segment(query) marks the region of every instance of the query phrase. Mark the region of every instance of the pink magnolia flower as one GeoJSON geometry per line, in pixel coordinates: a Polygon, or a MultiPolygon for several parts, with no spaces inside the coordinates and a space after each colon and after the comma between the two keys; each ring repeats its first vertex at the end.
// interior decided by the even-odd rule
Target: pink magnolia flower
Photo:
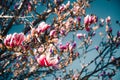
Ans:
{"type": "Polygon", "coordinates": [[[60,48],[59,46],[60,50],[64,50],[68,48],[66,45],[64,45],[60,44],[60,48]]]}
{"type": "Polygon", "coordinates": [[[92,23],[96,23],[97,22],[97,18],[94,14],[93,16],[87,15],[84,19],[84,24],[87,25],[91,25],[92,23]]]}
{"type": "Polygon", "coordinates": [[[66,31],[64,27],[61,27],[60,32],[61,35],[66,35],[66,31]]]}
{"type": "Polygon", "coordinates": [[[64,4],[63,4],[59,7],[59,11],[62,12],[66,9],[69,8],[70,4],[70,1],[68,1],[66,5],[64,4]]]}
{"type": "Polygon", "coordinates": [[[25,38],[24,34],[22,33],[18,33],[20,34],[13,35],[16,42],[17,47],[18,46],[21,45],[25,38]]]}
{"type": "Polygon", "coordinates": [[[73,14],[77,14],[79,12],[80,6],[79,5],[75,5],[73,8],[73,14]]]}
{"type": "Polygon", "coordinates": [[[92,23],[96,23],[98,20],[97,16],[94,15],[90,17],[92,17],[92,23]]]}
{"type": "Polygon", "coordinates": [[[36,58],[38,63],[39,63],[40,66],[45,66],[49,67],[50,66],[54,67],[58,64],[59,60],[59,56],[57,55],[53,56],[55,57],[50,57],[50,54],[52,53],[46,53],[48,54],[43,54],[36,58]]]}
{"type": "Polygon", "coordinates": [[[84,19],[84,24],[87,25],[91,22],[92,22],[92,19],[90,15],[87,15],[84,19]]]}
{"type": "Polygon", "coordinates": [[[79,74],[75,74],[71,77],[75,80],[78,80],[79,74]]]}
{"type": "Polygon", "coordinates": [[[79,22],[81,21],[81,17],[79,15],[77,18],[78,23],[79,22]]]}
{"type": "Polygon", "coordinates": [[[59,11],[62,12],[65,10],[65,5],[63,4],[59,7],[59,11]]]}
{"type": "Polygon", "coordinates": [[[100,20],[100,26],[103,26],[104,24],[104,19],[102,17],[100,20]]]}
{"type": "Polygon", "coordinates": [[[16,46],[16,42],[17,43],[15,39],[16,36],[17,38],[17,33],[14,33],[11,38],[10,43],[10,47],[12,47],[16,46]]]}
{"type": "Polygon", "coordinates": [[[113,62],[115,61],[115,57],[113,55],[111,58],[112,63],[113,62]]]}
{"type": "Polygon", "coordinates": [[[59,48],[61,49],[59,50],[64,50],[69,48],[70,43],[67,42],[65,45],[60,44],[59,48]]]}
{"type": "Polygon", "coordinates": [[[68,30],[69,31],[72,27],[71,23],[68,21],[65,23],[65,27],[67,31],[68,30]]]}
{"type": "Polygon", "coordinates": [[[56,35],[56,30],[51,30],[50,33],[50,37],[55,37],[56,35]]]}
{"type": "Polygon", "coordinates": [[[74,42],[70,45],[69,46],[69,50],[72,51],[73,51],[74,48],[75,50],[76,46],[76,42],[74,42]]]}
{"type": "Polygon", "coordinates": [[[46,56],[44,55],[39,55],[41,56],[37,57],[37,61],[41,66],[45,66],[45,64],[47,60],[46,61],[46,56]]]}
{"type": "Polygon", "coordinates": [[[46,24],[45,22],[41,22],[38,26],[37,31],[39,32],[37,33],[44,32],[50,28],[50,25],[46,24]]]}
{"type": "Polygon", "coordinates": [[[84,18],[84,22],[86,31],[90,31],[90,26],[92,23],[96,23],[97,22],[97,18],[94,14],[93,16],[88,15],[84,18]]]}
{"type": "Polygon", "coordinates": [[[70,4],[70,1],[68,1],[65,7],[67,8],[65,9],[69,8],[70,4]]]}
{"type": "Polygon", "coordinates": [[[10,48],[21,45],[25,38],[24,34],[22,33],[16,34],[18,33],[14,33],[13,35],[10,34],[9,36],[8,34],[4,41],[4,44],[7,46],[12,47],[10,48]]]}
{"type": "Polygon", "coordinates": [[[32,9],[31,5],[32,4],[28,3],[28,11],[31,11],[32,9]]]}
{"type": "Polygon", "coordinates": [[[10,46],[10,43],[12,36],[10,33],[9,35],[7,35],[4,41],[5,46],[10,46]]]}
{"type": "Polygon", "coordinates": [[[95,46],[95,48],[98,52],[99,49],[99,46],[95,46]]]}
{"type": "Polygon", "coordinates": [[[111,17],[109,16],[106,18],[106,22],[107,24],[110,23],[111,19],[111,17]]]}
{"type": "Polygon", "coordinates": [[[90,26],[86,26],[85,29],[85,30],[89,32],[90,30],[90,26]]]}
{"type": "Polygon", "coordinates": [[[84,34],[80,33],[76,35],[79,39],[81,38],[85,38],[86,34],[84,34]]]}

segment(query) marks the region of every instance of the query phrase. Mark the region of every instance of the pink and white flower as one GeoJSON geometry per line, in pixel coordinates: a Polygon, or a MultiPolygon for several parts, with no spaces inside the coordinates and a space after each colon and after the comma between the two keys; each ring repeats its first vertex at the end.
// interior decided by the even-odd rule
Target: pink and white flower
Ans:
{"type": "Polygon", "coordinates": [[[65,45],[60,44],[59,48],[61,49],[59,50],[65,50],[69,48],[70,43],[67,42],[65,45]]]}
{"type": "Polygon", "coordinates": [[[46,24],[45,22],[41,22],[38,26],[37,31],[39,33],[44,32],[50,28],[50,25],[46,24]]]}
{"type": "Polygon", "coordinates": [[[97,22],[97,18],[94,14],[93,16],[87,15],[84,19],[85,29],[86,31],[90,31],[90,26],[92,23],[96,23],[97,22]]]}
{"type": "Polygon", "coordinates": [[[64,50],[68,48],[66,45],[64,45],[60,44],[60,48],[59,46],[60,50],[64,50]]]}
{"type": "Polygon", "coordinates": [[[48,54],[43,54],[36,58],[38,63],[39,63],[40,66],[44,66],[49,67],[50,66],[54,67],[57,66],[57,65],[59,61],[59,56],[57,55],[53,56],[55,57],[50,57],[50,54],[52,53],[46,53],[48,54]]]}
{"type": "Polygon", "coordinates": [[[107,24],[110,23],[111,19],[111,17],[109,16],[106,18],[106,22],[107,24]]]}
{"type": "Polygon", "coordinates": [[[76,35],[79,39],[84,38],[85,38],[86,34],[79,33],[76,35]]]}
{"type": "Polygon", "coordinates": [[[72,51],[73,51],[74,48],[75,50],[76,46],[76,42],[73,42],[73,43],[69,45],[69,50],[72,51]]]}
{"type": "Polygon", "coordinates": [[[60,32],[61,35],[66,35],[66,31],[64,27],[61,27],[60,32]]]}
{"type": "Polygon", "coordinates": [[[10,43],[12,36],[10,33],[9,35],[7,35],[4,41],[5,46],[10,46],[10,43]]]}
{"type": "Polygon", "coordinates": [[[65,5],[63,4],[59,7],[59,11],[62,12],[65,10],[65,5]]]}
{"type": "Polygon", "coordinates": [[[84,24],[87,25],[91,24],[93,21],[92,16],[88,15],[84,18],[84,24]]]}
{"type": "Polygon", "coordinates": [[[9,34],[11,35],[7,35],[6,39],[5,37],[4,43],[5,45],[12,48],[16,46],[20,46],[24,40],[25,38],[24,34],[22,33],[17,34],[19,33],[17,33],[12,34],[14,35],[9,34]]]}
{"type": "Polygon", "coordinates": [[[70,1],[68,1],[65,7],[67,8],[65,9],[69,8],[70,4],[70,1]]]}
{"type": "Polygon", "coordinates": [[[28,11],[31,11],[32,9],[31,5],[32,4],[28,3],[28,11]]]}
{"type": "Polygon", "coordinates": [[[56,30],[51,30],[50,33],[50,37],[55,37],[56,35],[56,30]]]}

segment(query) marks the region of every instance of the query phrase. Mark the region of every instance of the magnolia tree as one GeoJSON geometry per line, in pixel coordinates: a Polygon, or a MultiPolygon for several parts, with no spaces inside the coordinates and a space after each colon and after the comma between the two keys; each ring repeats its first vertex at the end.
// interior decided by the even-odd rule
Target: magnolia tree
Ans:
{"type": "Polygon", "coordinates": [[[118,31],[113,36],[113,31],[111,25],[111,17],[109,16],[105,18],[99,18],[94,14],[86,14],[86,8],[90,8],[89,7],[90,0],[79,0],[75,1],[59,0],[19,0],[21,1],[13,0],[15,1],[9,0],[2,0],[0,3],[0,9],[1,7],[0,16],[1,35],[0,38],[0,79],[33,79],[38,80],[43,79],[60,80],[64,80],[68,79],[73,80],[77,80],[100,79],[107,79],[111,80],[118,70],[120,65],[120,56],[115,56],[120,46],[120,31],[118,31]],[[22,24],[25,26],[23,32],[19,33],[15,32],[12,34],[7,34],[10,29],[14,24],[18,25],[22,24]],[[37,9],[40,9],[43,8],[40,13],[37,9]],[[46,20],[50,19],[49,24],[46,20]],[[95,36],[99,36],[99,40],[95,38],[98,38],[95,36]],[[100,28],[104,31],[99,31],[100,28]],[[93,43],[97,41],[97,44],[93,43]]]}

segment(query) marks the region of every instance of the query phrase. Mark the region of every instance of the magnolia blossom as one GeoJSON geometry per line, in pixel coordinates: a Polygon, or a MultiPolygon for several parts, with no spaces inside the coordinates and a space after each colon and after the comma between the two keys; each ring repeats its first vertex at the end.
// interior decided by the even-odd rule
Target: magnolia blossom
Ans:
{"type": "Polygon", "coordinates": [[[59,61],[59,56],[57,55],[53,56],[55,57],[50,57],[50,54],[52,53],[45,53],[47,54],[43,54],[39,56],[36,58],[38,63],[39,63],[40,66],[45,66],[50,67],[48,66],[56,67],[59,61]]]}
{"type": "Polygon", "coordinates": [[[115,61],[115,57],[113,55],[111,58],[111,61],[115,61]]]}
{"type": "Polygon", "coordinates": [[[32,9],[31,5],[32,4],[28,3],[28,11],[31,11],[32,9]]]}
{"type": "Polygon", "coordinates": [[[9,35],[7,35],[4,41],[4,43],[6,46],[10,46],[10,43],[12,36],[10,33],[9,35]]]}
{"type": "Polygon", "coordinates": [[[69,44],[71,43],[67,43],[64,45],[60,44],[59,48],[61,49],[59,50],[64,50],[69,48],[69,44]]]}
{"type": "Polygon", "coordinates": [[[79,74],[74,74],[72,78],[74,79],[72,80],[78,80],[79,74]]]}
{"type": "Polygon", "coordinates": [[[73,42],[73,43],[69,45],[69,50],[72,51],[73,51],[74,48],[75,50],[76,46],[76,42],[73,42]]]}
{"type": "Polygon", "coordinates": [[[66,9],[69,8],[70,4],[70,1],[68,1],[66,5],[66,9]]]}
{"type": "Polygon", "coordinates": [[[69,46],[65,45],[60,44],[59,48],[61,49],[59,50],[64,50],[68,48],[68,47],[69,46]]]}
{"type": "Polygon", "coordinates": [[[84,18],[84,22],[86,31],[90,31],[90,26],[92,23],[96,23],[97,22],[97,18],[94,14],[93,16],[88,15],[84,18]]]}
{"type": "Polygon", "coordinates": [[[111,17],[109,16],[106,18],[106,22],[107,24],[110,23],[111,19],[111,17]]]}
{"type": "Polygon", "coordinates": [[[62,12],[66,9],[69,8],[70,4],[70,1],[68,1],[66,5],[64,4],[63,4],[59,7],[59,11],[62,12]]]}
{"type": "Polygon", "coordinates": [[[95,48],[98,52],[99,49],[99,46],[95,46],[95,48]]]}
{"type": "Polygon", "coordinates": [[[24,34],[23,33],[19,33],[18,35],[18,33],[14,33],[13,35],[10,34],[9,36],[8,34],[4,41],[4,44],[7,46],[12,48],[13,47],[21,45],[25,38],[24,34]]]}
{"type": "Polygon", "coordinates": [[[86,34],[79,33],[76,35],[79,39],[84,38],[85,38],[86,34]]]}
{"type": "Polygon", "coordinates": [[[59,11],[62,12],[65,10],[65,5],[63,4],[59,7],[59,11]]]}
{"type": "Polygon", "coordinates": [[[78,23],[79,22],[81,21],[81,17],[79,15],[77,18],[78,23]]]}
{"type": "Polygon", "coordinates": [[[55,37],[56,35],[56,30],[51,30],[50,33],[50,37],[55,37]]]}
{"type": "Polygon", "coordinates": [[[92,17],[93,16],[87,15],[84,19],[84,24],[87,25],[92,23],[93,22],[92,17]]]}
{"type": "Polygon", "coordinates": [[[61,35],[66,35],[66,31],[64,27],[61,27],[60,32],[61,35]]]}
{"type": "Polygon", "coordinates": [[[70,30],[72,26],[71,23],[67,21],[65,24],[65,26],[66,30],[70,30]]]}
{"type": "Polygon", "coordinates": [[[77,14],[79,12],[80,6],[78,5],[74,5],[73,10],[73,14],[77,14]]]}
{"type": "Polygon", "coordinates": [[[100,20],[100,26],[103,26],[104,24],[104,19],[102,17],[100,20]]]}
{"type": "Polygon", "coordinates": [[[44,32],[50,28],[50,25],[46,24],[45,22],[41,22],[38,26],[37,31],[38,33],[43,32],[44,32]]]}
{"type": "Polygon", "coordinates": [[[90,30],[90,26],[86,26],[85,29],[85,30],[89,32],[90,30]]]}

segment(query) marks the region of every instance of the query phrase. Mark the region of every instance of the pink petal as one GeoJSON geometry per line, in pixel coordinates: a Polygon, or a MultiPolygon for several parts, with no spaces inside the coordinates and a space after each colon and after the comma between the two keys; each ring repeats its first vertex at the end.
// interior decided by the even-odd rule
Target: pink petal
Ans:
{"type": "Polygon", "coordinates": [[[85,27],[85,30],[89,32],[90,30],[90,26],[86,26],[88,27],[85,27]]]}
{"type": "Polygon", "coordinates": [[[50,33],[50,37],[53,37],[56,31],[55,30],[51,30],[50,33]]]}
{"type": "Polygon", "coordinates": [[[89,16],[89,23],[92,24],[93,22],[93,17],[91,16],[89,16]]]}
{"type": "Polygon", "coordinates": [[[10,41],[12,37],[12,35],[10,34],[8,35],[7,35],[4,41],[4,43],[6,46],[10,46],[10,41]]]}
{"type": "Polygon", "coordinates": [[[89,16],[88,14],[84,19],[84,23],[85,25],[89,24],[89,19],[90,21],[89,16]]]}
{"type": "Polygon", "coordinates": [[[67,46],[65,45],[60,45],[60,49],[62,50],[67,49],[67,46]]]}
{"type": "Polygon", "coordinates": [[[19,36],[20,36],[18,44],[19,45],[23,44],[22,43],[25,39],[25,37],[23,33],[20,33],[19,36]]]}
{"type": "Polygon", "coordinates": [[[31,9],[31,5],[32,4],[28,3],[28,11],[31,11],[32,7],[31,9]]]}
{"type": "Polygon", "coordinates": [[[79,39],[85,36],[81,33],[80,33],[76,35],[79,39]]]}
{"type": "Polygon", "coordinates": [[[39,55],[41,56],[37,58],[37,63],[38,61],[39,65],[44,66],[45,64],[45,57],[46,59],[45,55],[39,55]]]}
{"type": "Polygon", "coordinates": [[[106,19],[106,23],[109,23],[111,21],[111,17],[109,15],[106,19]]]}

